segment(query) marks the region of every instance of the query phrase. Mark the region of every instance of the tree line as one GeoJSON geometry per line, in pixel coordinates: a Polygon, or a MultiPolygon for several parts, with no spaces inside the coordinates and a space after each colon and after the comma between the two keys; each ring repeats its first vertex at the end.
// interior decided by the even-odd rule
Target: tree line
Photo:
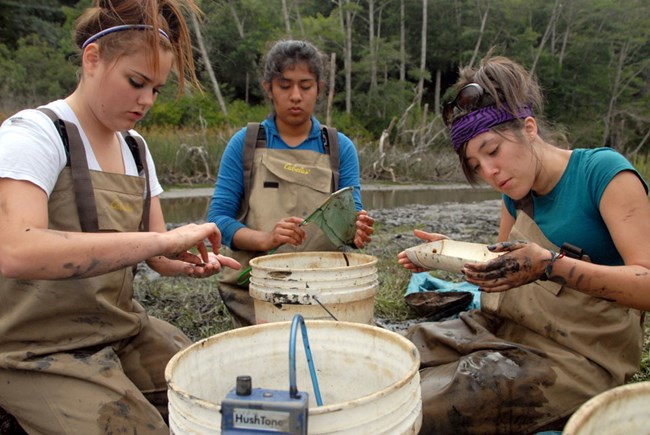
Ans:
{"type": "MultiPolygon", "coordinates": [[[[193,91],[176,102],[174,93],[163,94],[144,123],[148,126],[218,127],[243,124],[254,113],[259,116],[265,103],[259,80],[262,55],[273,41],[283,38],[307,39],[322,49],[329,74],[318,117],[353,136],[363,136],[380,143],[381,139],[417,149],[442,143],[441,103],[454,95],[450,89],[461,66],[475,66],[488,51],[513,58],[533,72],[542,84],[546,97],[545,118],[566,134],[572,146],[610,146],[627,154],[647,154],[650,131],[650,47],[647,34],[650,23],[650,8],[641,0],[201,0],[202,17],[192,17],[198,70],[204,86],[204,93],[193,91]]],[[[66,95],[75,87],[78,53],[70,40],[74,20],[92,0],[0,0],[0,68],[1,114],[5,116],[22,107],[31,107],[66,95]]]]}

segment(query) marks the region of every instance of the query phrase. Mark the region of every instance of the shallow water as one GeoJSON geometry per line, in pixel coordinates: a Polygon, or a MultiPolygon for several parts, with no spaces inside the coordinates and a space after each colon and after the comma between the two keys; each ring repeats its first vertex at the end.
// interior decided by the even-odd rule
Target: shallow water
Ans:
{"type": "MultiPolygon", "coordinates": [[[[450,185],[448,186],[399,186],[393,187],[379,186],[362,186],[362,202],[365,210],[389,209],[413,204],[428,205],[443,203],[467,203],[501,198],[499,193],[487,188],[475,188],[465,185],[450,185]]],[[[205,221],[213,189],[189,189],[185,191],[176,191],[163,194],[161,202],[166,221],[171,224],[178,223],[205,221]]]]}

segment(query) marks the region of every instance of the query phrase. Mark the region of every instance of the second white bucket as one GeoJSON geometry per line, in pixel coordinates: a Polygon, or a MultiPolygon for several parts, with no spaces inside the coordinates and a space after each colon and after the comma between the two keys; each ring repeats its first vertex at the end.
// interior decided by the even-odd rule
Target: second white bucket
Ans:
{"type": "Polygon", "coordinates": [[[254,303],[257,324],[292,320],[295,314],[300,314],[307,320],[335,320],[369,324],[373,324],[375,295],[378,289],[378,279],[376,267],[377,258],[370,255],[346,252],[303,252],[268,255],[255,258],[250,262],[251,268],[249,291],[254,303]]]}
{"type": "Polygon", "coordinates": [[[563,431],[564,435],[587,435],[608,434],[615,435],[650,434],[650,421],[648,417],[648,404],[650,400],[650,382],[646,382],[634,383],[620,386],[604,392],[594,397],[585,403],[570,417],[563,431]]]}

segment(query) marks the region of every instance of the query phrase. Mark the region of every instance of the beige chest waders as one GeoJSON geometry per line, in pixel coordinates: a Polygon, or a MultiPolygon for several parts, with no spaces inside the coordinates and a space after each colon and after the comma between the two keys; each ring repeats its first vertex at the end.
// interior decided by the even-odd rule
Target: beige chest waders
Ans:
{"type": "MultiPolygon", "coordinates": [[[[638,369],[642,340],[639,312],[549,282],[536,281],[527,285],[501,293],[482,294],[480,311],[462,312],[458,319],[441,322],[422,323],[409,330],[408,336],[418,347],[421,357],[421,383],[423,399],[423,433],[449,434],[458,432],[478,434],[532,433],[545,429],[561,430],[563,421],[587,399],[605,390],[621,384],[638,369]]],[[[549,249],[558,249],[547,240],[531,218],[520,212],[510,236],[510,240],[529,240],[549,249]]]]}

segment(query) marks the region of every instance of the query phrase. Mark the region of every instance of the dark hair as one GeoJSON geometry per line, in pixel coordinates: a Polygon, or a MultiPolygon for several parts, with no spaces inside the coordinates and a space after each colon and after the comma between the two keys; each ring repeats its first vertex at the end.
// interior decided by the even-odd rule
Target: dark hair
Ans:
{"type": "MultiPolygon", "coordinates": [[[[522,108],[527,107],[533,110],[538,127],[539,135],[546,141],[554,143],[565,138],[562,134],[552,132],[543,119],[543,97],[541,89],[538,83],[523,66],[506,57],[492,55],[491,51],[482,59],[478,68],[464,67],[460,69],[459,78],[454,87],[457,91],[469,83],[477,83],[492,97],[497,107],[505,107],[513,114],[520,113],[522,108]]],[[[515,134],[524,145],[530,143],[523,133],[524,123],[522,119],[516,119],[494,126],[491,130],[498,134],[509,131],[515,134]]],[[[477,182],[476,176],[466,163],[465,145],[459,152],[460,161],[466,179],[473,185],[477,182]]]]}
{"type": "Polygon", "coordinates": [[[159,66],[159,48],[168,49],[173,52],[174,64],[178,77],[178,90],[180,95],[184,90],[186,79],[194,86],[200,89],[200,85],[195,73],[191,41],[184,13],[202,15],[194,0],[95,0],[95,6],[87,9],[76,22],[74,37],[75,44],[80,48],[87,39],[104,29],[125,24],[142,24],[152,26],[152,31],[130,30],[115,32],[102,37],[95,41],[99,46],[102,58],[109,62],[146,47],[152,54],[155,68],[159,66]],[[169,36],[169,40],[160,36],[158,30],[159,28],[169,36]]]}
{"type": "Polygon", "coordinates": [[[281,40],[274,43],[264,58],[264,67],[262,75],[262,81],[271,84],[273,79],[281,76],[286,69],[294,66],[300,63],[306,64],[310,72],[315,75],[319,92],[321,82],[324,81],[324,75],[323,56],[319,50],[309,42],[301,40],[281,40]]]}

